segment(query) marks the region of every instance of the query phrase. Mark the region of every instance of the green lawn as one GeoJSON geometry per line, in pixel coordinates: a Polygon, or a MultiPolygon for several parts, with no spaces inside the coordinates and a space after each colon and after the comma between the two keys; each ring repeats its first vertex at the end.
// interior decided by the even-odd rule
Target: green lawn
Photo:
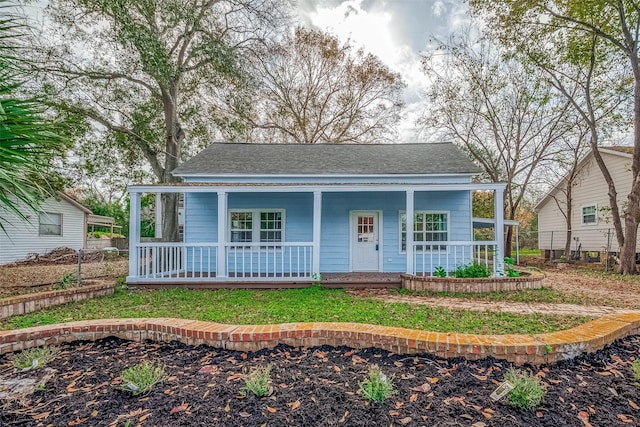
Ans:
{"type": "MultiPolygon", "coordinates": [[[[541,251],[538,249],[519,249],[519,255],[524,256],[539,256],[541,255],[541,251]]],[[[515,256],[515,249],[513,249],[513,256],[515,256]]]]}
{"type": "Polygon", "coordinates": [[[355,322],[446,332],[499,334],[514,333],[541,333],[570,328],[591,319],[577,316],[524,315],[496,312],[462,311],[433,308],[402,303],[388,303],[355,297],[347,294],[342,290],[327,290],[316,288],[264,291],[236,290],[196,291],[181,289],[149,291],[118,288],[114,295],[77,303],[73,303],[7,319],[0,324],[1,329],[10,329],[77,320],[121,317],[175,317],[235,324],[257,324],[320,321],[355,322]]]}

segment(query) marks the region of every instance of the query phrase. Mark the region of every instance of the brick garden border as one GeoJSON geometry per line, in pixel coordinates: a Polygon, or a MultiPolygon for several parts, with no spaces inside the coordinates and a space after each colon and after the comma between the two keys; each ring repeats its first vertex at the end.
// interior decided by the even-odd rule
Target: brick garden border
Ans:
{"type": "Polygon", "coordinates": [[[594,352],[617,339],[640,333],[640,312],[608,315],[568,330],[544,334],[526,335],[481,335],[450,333],[442,333],[354,323],[298,323],[267,325],[229,325],[210,322],[168,318],[108,319],[72,322],[7,331],[0,331],[0,355],[36,346],[57,344],[78,340],[94,340],[111,336],[137,341],[147,340],[166,341],[176,340],[193,345],[205,344],[224,349],[250,351],[273,347],[280,343],[296,346],[343,345],[355,348],[378,347],[401,354],[430,353],[442,357],[465,357],[469,359],[477,359],[491,356],[518,364],[527,362],[536,364],[571,359],[583,353],[594,352]]]}
{"type": "Polygon", "coordinates": [[[60,290],[55,290],[22,295],[0,299],[0,319],[4,319],[14,315],[19,315],[70,302],[75,302],[107,295],[113,295],[115,288],[115,281],[84,285],[83,286],[60,290]]]}
{"type": "Polygon", "coordinates": [[[544,274],[532,270],[526,272],[527,275],[516,277],[465,278],[441,277],[401,274],[402,288],[413,291],[450,292],[475,293],[510,291],[514,291],[526,289],[539,289],[543,287],[544,274]]]}

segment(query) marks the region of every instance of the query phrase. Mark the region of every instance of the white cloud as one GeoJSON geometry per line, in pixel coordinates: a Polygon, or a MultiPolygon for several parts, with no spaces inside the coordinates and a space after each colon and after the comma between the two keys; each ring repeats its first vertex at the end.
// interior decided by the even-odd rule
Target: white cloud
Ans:
{"type": "Polygon", "coordinates": [[[424,101],[421,95],[428,84],[427,80],[421,70],[420,59],[420,51],[427,48],[430,35],[437,34],[444,37],[448,33],[468,24],[467,5],[461,0],[424,0],[419,2],[411,0],[345,0],[341,1],[307,2],[300,6],[301,21],[316,28],[333,33],[343,41],[349,40],[355,47],[361,47],[377,56],[394,71],[400,73],[407,86],[404,95],[407,106],[399,128],[400,140],[408,142],[417,139],[415,122],[424,110],[424,101]]]}

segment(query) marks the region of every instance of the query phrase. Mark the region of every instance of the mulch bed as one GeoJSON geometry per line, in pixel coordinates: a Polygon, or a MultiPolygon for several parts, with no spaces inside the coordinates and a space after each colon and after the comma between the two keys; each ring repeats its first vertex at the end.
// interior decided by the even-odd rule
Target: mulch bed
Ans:
{"type": "Polygon", "coordinates": [[[414,356],[398,355],[374,348],[359,350],[345,348],[321,347],[302,349],[283,346],[252,353],[229,351],[203,346],[191,347],[176,342],[165,344],[151,342],[137,343],[113,338],[92,342],[77,342],[63,345],[59,354],[48,366],[56,371],[19,371],[13,368],[7,355],[0,358],[0,385],[10,379],[51,377],[42,388],[20,402],[16,399],[5,401],[0,416],[0,425],[59,426],[287,426],[402,426],[589,426],[638,425],[640,421],[640,387],[636,384],[630,364],[640,353],[640,337],[636,336],[618,341],[600,352],[557,364],[539,367],[523,367],[540,376],[549,390],[540,406],[525,413],[501,401],[495,402],[488,397],[511,364],[490,358],[479,361],[456,359],[443,360],[429,355],[414,356]],[[144,360],[161,360],[170,377],[145,396],[135,398],[118,388],[120,371],[144,360]],[[360,382],[366,377],[369,367],[375,362],[385,374],[392,377],[398,393],[383,403],[368,403],[358,392],[360,382]],[[243,387],[242,374],[253,366],[272,365],[273,394],[269,397],[239,396],[243,387]]]}

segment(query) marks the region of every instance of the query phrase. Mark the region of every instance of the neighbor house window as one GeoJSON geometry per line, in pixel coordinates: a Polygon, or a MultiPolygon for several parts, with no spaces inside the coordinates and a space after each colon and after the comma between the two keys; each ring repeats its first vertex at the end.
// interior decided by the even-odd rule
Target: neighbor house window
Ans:
{"type": "Polygon", "coordinates": [[[597,207],[596,205],[592,205],[590,206],[586,206],[582,207],[582,224],[596,224],[597,222],[597,207]]]}
{"type": "Polygon", "coordinates": [[[230,242],[250,242],[254,243],[267,242],[282,242],[284,229],[284,210],[235,210],[230,212],[230,242]]]}
{"type": "MultiPolygon", "coordinates": [[[[448,229],[448,212],[414,211],[414,242],[445,242],[449,240],[448,229]]],[[[406,212],[400,211],[401,242],[400,247],[402,252],[406,251],[406,212]]],[[[420,251],[424,250],[428,251],[435,250],[447,250],[446,245],[439,245],[430,244],[423,246],[417,245],[416,250],[420,251]]]]}
{"type": "Polygon", "coordinates": [[[62,236],[62,214],[46,212],[39,214],[39,235],[44,236],[62,236]]]}

